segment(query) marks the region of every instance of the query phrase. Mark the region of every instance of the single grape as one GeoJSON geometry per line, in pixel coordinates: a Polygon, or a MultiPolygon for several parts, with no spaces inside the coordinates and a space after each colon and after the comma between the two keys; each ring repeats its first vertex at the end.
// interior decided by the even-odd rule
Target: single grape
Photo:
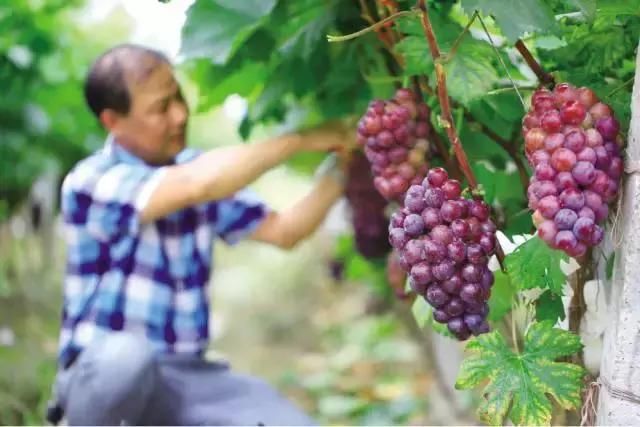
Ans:
{"type": "Polygon", "coordinates": [[[560,209],[554,218],[555,223],[559,230],[568,230],[572,229],[578,217],[575,211],[568,209],[560,209]]]}

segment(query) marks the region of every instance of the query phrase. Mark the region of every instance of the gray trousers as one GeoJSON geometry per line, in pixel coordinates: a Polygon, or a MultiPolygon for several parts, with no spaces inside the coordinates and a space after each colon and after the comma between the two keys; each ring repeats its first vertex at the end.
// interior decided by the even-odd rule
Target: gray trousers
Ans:
{"type": "Polygon", "coordinates": [[[232,372],[227,363],[206,361],[198,357],[170,355],[164,356],[154,355],[144,338],[118,332],[85,349],[70,368],[58,373],[55,386],[55,393],[68,425],[316,425],[316,423],[293,404],[264,382],[256,378],[232,372]]]}

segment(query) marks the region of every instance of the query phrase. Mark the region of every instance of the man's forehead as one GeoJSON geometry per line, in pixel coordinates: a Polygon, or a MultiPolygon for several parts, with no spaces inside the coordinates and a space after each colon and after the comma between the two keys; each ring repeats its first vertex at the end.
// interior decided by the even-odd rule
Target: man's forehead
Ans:
{"type": "Polygon", "coordinates": [[[167,64],[156,64],[156,67],[145,69],[139,69],[134,71],[126,77],[128,85],[133,92],[165,92],[175,90],[177,83],[171,67],[167,64]]]}

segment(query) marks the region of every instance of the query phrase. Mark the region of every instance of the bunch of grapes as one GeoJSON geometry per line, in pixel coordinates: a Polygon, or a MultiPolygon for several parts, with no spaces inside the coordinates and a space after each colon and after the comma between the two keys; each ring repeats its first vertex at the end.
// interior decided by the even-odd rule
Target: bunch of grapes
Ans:
{"type": "Polygon", "coordinates": [[[609,106],[599,101],[591,89],[584,87],[577,88],[567,83],[557,84],[552,92],[543,88],[536,91],[531,99],[532,107],[523,119],[522,131],[525,138],[525,149],[528,160],[536,172],[529,182],[528,193],[529,206],[533,211],[533,221],[537,228],[539,237],[551,247],[562,250],[570,256],[575,257],[583,255],[587,249],[600,243],[603,238],[602,224],[608,216],[608,206],[617,196],[621,177],[624,167],[620,152],[619,125],[609,106]]]}
{"type": "Polygon", "coordinates": [[[358,252],[366,258],[378,258],[386,255],[391,249],[388,240],[388,219],[385,213],[387,202],[377,191],[373,185],[370,167],[366,157],[360,152],[355,152],[349,165],[348,176],[345,191],[346,197],[352,212],[352,223],[355,235],[355,242],[358,252]]]}
{"type": "Polygon", "coordinates": [[[493,274],[488,267],[488,260],[494,252],[496,244],[495,235],[496,227],[490,219],[490,208],[484,201],[461,198],[461,184],[457,181],[449,178],[447,172],[441,168],[434,168],[428,172],[427,176],[420,185],[412,185],[407,191],[403,207],[391,215],[389,239],[392,245],[400,253],[402,266],[409,274],[412,289],[434,307],[433,316],[437,322],[446,323],[450,331],[460,340],[465,340],[472,334],[476,335],[489,331],[489,326],[486,319],[488,312],[487,302],[494,279],[493,274]]]}
{"type": "Polygon", "coordinates": [[[393,98],[387,101],[379,100],[372,101],[358,125],[358,142],[363,145],[366,156],[370,163],[374,178],[374,184],[379,193],[388,200],[402,200],[403,196],[411,184],[419,184],[423,179],[428,168],[425,159],[429,146],[426,138],[430,130],[430,111],[427,105],[418,101],[417,95],[409,89],[402,88],[397,90],[393,98]]]}

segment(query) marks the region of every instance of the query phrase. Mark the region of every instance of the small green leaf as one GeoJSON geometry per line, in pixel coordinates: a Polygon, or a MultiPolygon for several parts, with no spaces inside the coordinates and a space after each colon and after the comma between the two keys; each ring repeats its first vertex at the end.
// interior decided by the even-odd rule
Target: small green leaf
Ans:
{"type": "Polygon", "coordinates": [[[512,0],[508,1],[498,0],[462,0],[462,7],[469,16],[476,10],[480,11],[484,15],[492,15],[495,19],[497,24],[510,43],[514,43],[523,35],[527,33],[557,33],[558,29],[552,9],[543,0],[512,0]]]}
{"type": "Polygon", "coordinates": [[[549,321],[532,323],[525,335],[523,352],[519,354],[514,353],[507,345],[503,337],[496,331],[485,334],[471,340],[467,345],[467,350],[470,354],[462,363],[456,383],[457,389],[470,389],[488,380],[482,394],[484,398],[478,409],[478,415],[481,421],[493,425],[502,425],[507,416],[515,425],[549,425],[551,421],[552,406],[549,395],[566,410],[576,409],[581,403],[580,392],[585,371],[582,367],[568,363],[554,362],[557,358],[574,354],[582,348],[579,337],[569,332],[553,327],[553,323],[549,321]]]}
{"type": "Polygon", "coordinates": [[[424,36],[420,36],[408,35],[395,45],[395,49],[398,54],[402,55],[405,61],[404,74],[409,76],[414,75],[430,75],[434,69],[432,58],[429,53],[427,44],[424,36]]]}
{"type": "Polygon", "coordinates": [[[432,316],[432,309],[425,299],[420,296],[415,298],[412,307],[412,312],[416,321],[420,328],[422,328],[431,322],[432,316]]]}
{"type": "Polygon", "coordinates": [[[557,295],[561,295],[563,286],[566,280],[565,275],[560,268],[560,260],[568,260],[567,256],[560,251],[551,249],[548,245],[536,236],[535,236],[520,246],[505,258],[505,262],[509,276],[513,284],[519,289],[527,289],[536,288],[549,289],[557,295]]]}
{"type": "Polygon", "coordinates": [[[494,272],[495,279],[491,291],[491,295],[488,302],[489,306],[489,310],[488,319],[492,321],[498,321],[507,313],[511,310],[513,297],[516,293],[516,289],[511,284],[509,277],[501,271],[494,272]]]}
{"type": "Polygon", "coordinates": [[[559,319],[563,321],[566,317],[563,302],[561,296],[555,294],[549,290],[547,290],[535,301],[536,313],[536,319],[539,321],[549,320],[555,324],[559,319]]]}
{"type": "Polygon", "coordinates": [[[615,252],[612,252],[610,256],[606,259],[606,276],[608,280],[611,280],[613,276],[613,272],[615,264],[615,252]]]}
{"type": "Polygon", "coordinates": [[[200,0],[192,4],[187,12],[187,19],[182,31],[181,55],[187,59],[202,58],[210,58],[214,64],[221,65],[226,63],[237,46],[249,37],[260,24],[263,18],[271,12],[276,4],[276,0],[200,0]]]}

